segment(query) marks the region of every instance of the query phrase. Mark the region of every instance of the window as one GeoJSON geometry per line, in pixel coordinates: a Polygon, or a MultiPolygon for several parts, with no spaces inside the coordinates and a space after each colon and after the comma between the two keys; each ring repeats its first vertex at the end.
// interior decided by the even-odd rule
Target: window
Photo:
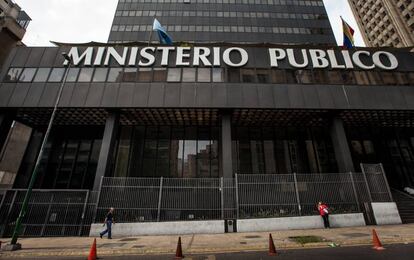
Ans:
{"type": "Polygon", "coordinates": [[[120,82],[122,78],[122,68],[111,68],[109,71],[108,75],[107,82],[120,82]]]}
{"type": "Polygon", "coordinates": [[[306,84],[311,84],[312,82],[312,75],[311,71],[307,70],[297,70],[296,73],[297,82],[299,83],[306,84]]]}
{"type": "Polygon", "coordinates": [[[152,69],[150,68],[139,68],[138,77],[138,81],[141,82],[150,82],[152,78],[152,69]]]}
{"type": "Polygon", "coordinates": [[[229,68],[228,68],[227,72],[227,76],[228,82],[235,83],[239,83],[240,81],[240,71],[239,69],[229,68]]]}
{"type": "Polygon", "coordinates": [[[23,69],[21,68],[10,68],[5,78],[5,81],[8,82],[16,82],[18,79],[23,69]]]}
{"type": "Polygon", "coordinates": [[[71,68],[69,71],[67,79],[67,82],[76,82],[79,72],[80,69],[78,68],[71,68]]]}
{"type": "Polygon", "coordinates": [[[242,82],[245,83],[254,83],[255,81],[255,70],[253,69],[241,69],[242,82]]]}
{"type": "Polygon", "coordinates": [[[50,68],[39,68],[33,81],[36,82],[46,82],[48,77],[51,70],[50,68]]]}
{"type": "Polygon", "coordinates": [[[154,72],[153,79],[154,82],[165,82],[167,78],[167,69],[165,68],[154,68],[154,72]]]}
{"type": "Polygon", "coordinates": [[[89,82],[91,81],[94,69],[92,68],[83,68],[80,70],[79,79],[78,77],[78,82],[89,82]]]}
{"type": "Polygon", "coordinates": [[[180,82],[181,80],[181,68],[169,68],[168,71],[167,78],[167,82],[180,82]]]}
{"type": "Polygon", "coordinates": [[[212,70],[213,82],[224,82],[224,72],[223,68],[213,68],[212,70]]]}
{"type": "Polygon", "coordinates": [[[354,74],[356,82],[359,85],[370,85],[369,79],[367,73],[363,71],[354,71],[354,74]]]}
{"type": "Polygon", "coordinates": [[[25,68],[20,76],[19,81],[24,82],[31,82],[36,72],[36,69],[34,68],[25,68]]]}
{"type": "Polygon", "coordinates": [[[123,81],[126,82],[136,82],[137,74],[137,68],[125,68],[124,70],[123,77],[123,81]]]}
{"type": "Polygon", "coordinates": [[[53,68],[48,81],[51,82],[61,82],[63,78],[64,74],[66,70],[65,68],[53,68]]]}
{"type": "Polygon", "coordinates": [[[277,69],[273,69],[272,72],[272,83],[280,84],[282,83],[286,83],[286,78],[285,71],[283,70],[277,69]]]}
{"type": "Polygon", "coordinates": [[[269,71],[266,69],[257,69],[256,71],[257,79],[259,83],[268,83],[270,82],[269,71]]]}
{"type": "Polygon", "coordinates": [[[183,68],[183,72],[182,81],[185,82],[195,82],[196,70],[195,68],[183,68]]]}
{"type": "Polygon", "coordinates": [[[96,68],[95,71],[92,82],[104,82],[106,81],[106,77],[108,72],[108,68],[96,68]]]}
{"type": "Polygon", "coordinates": [[[207,68],[198,68],[197,81],[200,82],[211,82],[211,69],[207,68]]]}

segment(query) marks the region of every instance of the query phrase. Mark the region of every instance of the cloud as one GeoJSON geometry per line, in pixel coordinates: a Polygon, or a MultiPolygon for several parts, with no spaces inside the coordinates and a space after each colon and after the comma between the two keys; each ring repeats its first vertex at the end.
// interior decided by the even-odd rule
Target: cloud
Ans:
{"type": "MultiPolygon", "coordinates": [[[[25,10],[33,20],[29,26],[23,42],[29,46],[51,46],[50,41],[67,42],[88,42],[93,41],[102,42],[106,42],[108,38],[112,21],[118,0],[16,0],[17,3],[25,10]]],[[[363,42],[354,18],[346,0],[324,0],[332,27],[334,31],[338,44],[342,45],[342,28],[340,20],[341,15],[356,31],[356,41],[357,45],[364,46],[363,42]]]]}

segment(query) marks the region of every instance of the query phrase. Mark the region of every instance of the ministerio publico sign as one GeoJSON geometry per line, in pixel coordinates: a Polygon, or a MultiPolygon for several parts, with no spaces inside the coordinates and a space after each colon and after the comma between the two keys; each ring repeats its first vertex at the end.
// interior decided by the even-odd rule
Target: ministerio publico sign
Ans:
{"type": "MultiPolygon", "coordinates": [[[[232,67],[242,67],[249,63],[249,54],[246,49],[238,47],[231,47],[227,48],[219,47],[179,47],[165,46],[153,47],[150,46],[146,47],[124,47],[120,49],[113,47],[88,47],[80,52],[79,47],[72,47],[68,54],[72,58],[74,66],[110,66],[112,59],[121,66],[127,66],[152,67],[156,62],[158,57],[160,66],[168,66],[185,67],[190,66],[219,67],[225,65],[232,67]]],[[[398,68],[399,64],[398,60],[394,54],[386,51],[378,51],[372,52],[365,50],[339,50],[279,48],[261,48],[267,51],[269,66],[273,68],[278,68],[281,62],[287,62],[292,68],[310,68],[321,69],[325,68],[340,69],[351,69],[358,68],[364,70],[370,70],[376,68],[386,70],[394,70],[398,68]]],[[[66,60],[63,65],[68,65],[66,60]]]]}

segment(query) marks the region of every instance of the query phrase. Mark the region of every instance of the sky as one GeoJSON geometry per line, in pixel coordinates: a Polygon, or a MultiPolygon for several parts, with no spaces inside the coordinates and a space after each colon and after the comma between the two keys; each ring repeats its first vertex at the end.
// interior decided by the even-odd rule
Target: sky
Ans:
{"type": "MultiPolygon", "coordinates": [[[[107,42],[111,25],[118,0],[19,0],[15,0],[29,15],[32,19],[23,41],[27,46],[53,46],[49,41],[79,43],[83,43],[92,41],[101,42],[107,42]]],[[[340,17],[341,15],[356,31],[355,40],[357,46],[365,46],[354,18],[351,10],[346,0],[324,0],[331,24],[333,28],[338,44],[342,45],[342,27],[340,17]]]]}

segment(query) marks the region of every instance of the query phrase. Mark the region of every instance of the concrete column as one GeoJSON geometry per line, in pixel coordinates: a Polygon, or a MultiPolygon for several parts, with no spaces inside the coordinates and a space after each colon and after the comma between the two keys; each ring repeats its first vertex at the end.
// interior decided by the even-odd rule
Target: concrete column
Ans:
{"type": "Polygon", "coordinates": [[[223,112],[222,116],[221,137],[221,161],[223,176],[225,178],[233,178],[233,174],[232,153],[232,139],[231,134],[232,130],[231,125],[231,115],[230,113],[226,111],[227,112],[223,112]]]}
{"type": "Polygon", "coordinates": [[[334,118],[332,123],[331,130],[331,136],[333,144],[334,150],[339,172],[353,172],[355,171],[350,150],[342,120],[338,118],[334,118]]]}
{"type": "Polygon", "coordinates": [[[116,141],[119,124],[119,120],[120,116],[119,113],[109,113],[109,114],[106,120],[105,128],[101,147],[98,162],[95,178],[93,190],[95,191],[99,190],[101,178],[107,175],[110,169],[109,169],[113,158],[115,142],[116,141]]]}
{"type": "Polygon", "coordinates": [[[13,122],[13,116],[12,116],[5,114],[0,114],[0,154],[6,141],[12,124],[13,122]]]}

